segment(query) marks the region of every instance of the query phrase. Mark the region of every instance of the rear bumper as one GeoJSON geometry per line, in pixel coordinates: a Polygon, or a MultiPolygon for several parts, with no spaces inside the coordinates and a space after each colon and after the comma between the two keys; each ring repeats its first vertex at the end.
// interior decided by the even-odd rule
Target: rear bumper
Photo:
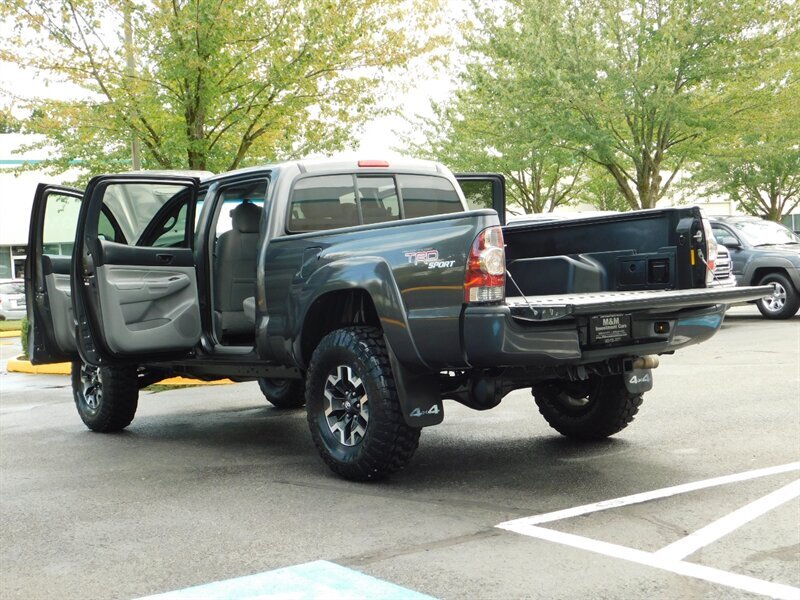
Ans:
{"type": "Polygon", "coordinates": [[[22,308],[18,308],[0,309],[0,315],[3,319],[12,320],[18,320],[24,318],[26,315],[26,310],[23,306],[22,308]]]}
{"type": "Polygon", "coordinates": [[[589,364],[616,357],[631,357],[668,352],[704,341],[713,336],[722,324],[725,307],[721,304],[696,308],[635,313],[631,314],[631,339],[617,344],[590,346],[588,342],[588,317],[576,316],[558,321],[534,322],[513,318],[509,306],[470,306],[465,309],[462,321],[462,335],[466,361],[470,366],[482,368],[569,365],[589,364]],[[656,322],[670,325],[666,334],[655,333],[656,322]]]}
{"type": "MultiPolygon", "coordinates": [[[[661,354],[705,341],[715,334],[722,324],[727,302],[731,301],[727,295],[719,296],[720,302],[709,305],[707,299],[716,294],[705,295],[706,305],[691,307],[692,301],[687,302],[689,308],[675,308],[674,298],[660,306],[652,301],[649,309],[643,304],[623,298],[619,304],[605,300],[599,302],[590,311],[588,306],[573,305],[573,310],[569,316],[552,320],[538,320],[522,318],[519,306],[469,306],[464,309],[462,321],[462,335],[466,362],[471,366],[480,368],[573,365],[588,364],[612,358],[642,356],[648,354],[661,354]],[[631,315],[631,336],[628,340],[611,344],[589,344],[589,317],[605,312],[624,313],[631,315]],[[656,333],[656,322],[660,331],[667,325],[669,329],[664,333],[656,333]]],[[[759,288],[749,288],[751,296],[764,292],[759,288]]],[[[703,294],[699,290],[688,297],[700,298],[703,294]]]]}

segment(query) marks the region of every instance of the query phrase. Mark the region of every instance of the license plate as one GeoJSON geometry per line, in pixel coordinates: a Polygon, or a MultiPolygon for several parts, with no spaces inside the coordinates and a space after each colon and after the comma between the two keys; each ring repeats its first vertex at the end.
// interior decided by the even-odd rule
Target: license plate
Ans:
{"type": "Polygon", "coordinates": [[[610,315],[604,315],[594,316],[590,318],[589,338],[590,344],[610,344],[628,340],[631,338],[631,314],[612,314],[610,315]]]}

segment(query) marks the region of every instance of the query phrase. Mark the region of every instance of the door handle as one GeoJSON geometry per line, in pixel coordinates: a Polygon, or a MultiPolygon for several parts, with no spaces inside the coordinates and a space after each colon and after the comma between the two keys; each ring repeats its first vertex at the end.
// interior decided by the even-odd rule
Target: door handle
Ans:
{"type": "Polygon", "coordinates": [[[169,254],[156,254],[157,261],[161,264],[166,265],[171,263],[173,259],[173,256],[169,254]]]}

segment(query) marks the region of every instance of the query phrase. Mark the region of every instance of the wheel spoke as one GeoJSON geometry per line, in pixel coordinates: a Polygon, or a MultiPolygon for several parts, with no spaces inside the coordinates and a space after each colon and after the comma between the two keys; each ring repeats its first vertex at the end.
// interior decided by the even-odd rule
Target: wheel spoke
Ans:
{"type": "Polygon", "coordinates": [[[324,412],[328,427],[331,433],[343,446],[355,446],[364,438],[369,419],[368,399],[364,383],[357,373],[348,365],[339,365],[330,371],[325,381],[323,393],[325,400],[324,412]]]}

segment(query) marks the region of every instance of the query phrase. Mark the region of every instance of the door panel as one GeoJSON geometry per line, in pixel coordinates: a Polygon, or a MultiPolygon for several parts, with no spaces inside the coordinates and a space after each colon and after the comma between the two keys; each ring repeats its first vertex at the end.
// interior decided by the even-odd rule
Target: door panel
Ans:
{"type": "Polygon", "coordinates": [[[70,289],[70,279],[69,274],[52,273],[45,276],[53,324],[52,332],[58,347],[70,353],[77,353],[77,345],[75,337],[74,320],[70,289]]]}
{"type": "Polygon", "coordinates": [[[142,267],[105,265],[97,268],[97,282],[109,349],[115,353],[159,352],[179,350],[191,347],[200,340],[200,315],[196,292],[197,286],[194,267],[142,267]]]}
{"type": "Polygon", "coordinates": [[[89,185],[79,223],[78,247],[73,258],[73,276],[72,289],[76,291],[74,303],[80,330],[80,352],[85,361],[92,363],[154,359],[184,358],[199,343],[201,331],[197,278],[191,242],[193,238],[193,219],[186,219],[186,229],[173,231],[175,218],[168,218],[168,213],[193,214],[198,180],[189,177],[145,175],[119,175],[95,178],[89,185]],[[118,222],[124,234],[121,238],[103,235],[100,220],[103,210],[109,213],[111,222],[118,222]],[[149,246],[165,235],[170,235],[168,247],[149,246]]]}
{"type": "Polygon", "coordinates": [[[79,211],[83,193],[77,189],[41,184],[36,189],[31,216],[28,243],[28,257],[25,266],[27,316],[30,324],[27,351],[33,364],[44,364],[74,359],[77,355],[77,347],[69,284],[69,273],[79,211]]]}

